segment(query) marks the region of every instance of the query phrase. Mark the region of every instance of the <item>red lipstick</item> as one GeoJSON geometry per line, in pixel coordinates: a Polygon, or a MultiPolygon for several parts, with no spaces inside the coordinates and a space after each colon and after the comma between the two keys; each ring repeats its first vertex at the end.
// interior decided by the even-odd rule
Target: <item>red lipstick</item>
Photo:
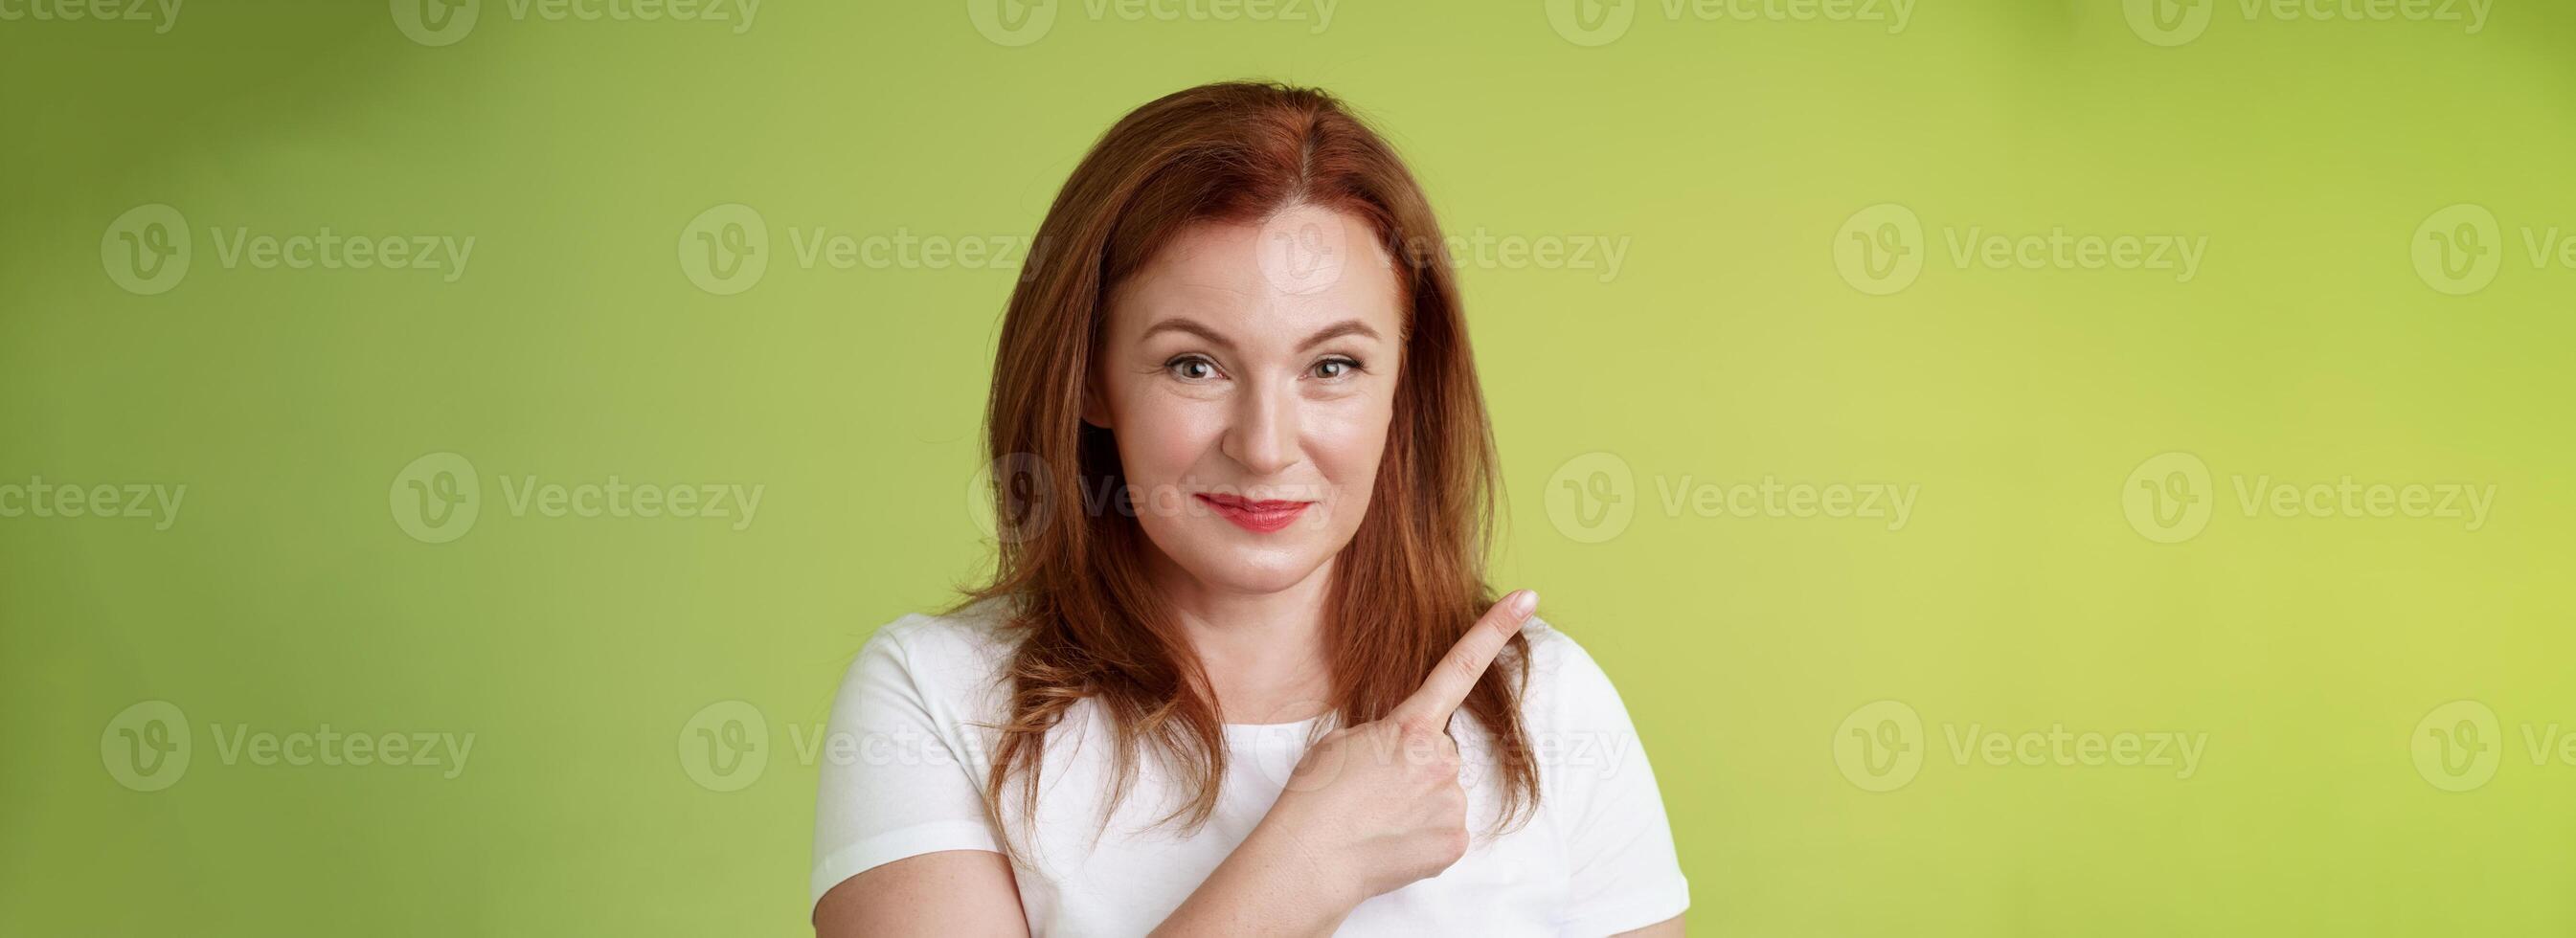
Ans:
{"type": "Polygon", "coordinates": [[[1253,501],[1230,495],[1198,492],[1194,497],[1237,526],[1256,533],[1271,533],[1284,529],[1297,520],[1313,502],[1275,500],[1253,501]]]}

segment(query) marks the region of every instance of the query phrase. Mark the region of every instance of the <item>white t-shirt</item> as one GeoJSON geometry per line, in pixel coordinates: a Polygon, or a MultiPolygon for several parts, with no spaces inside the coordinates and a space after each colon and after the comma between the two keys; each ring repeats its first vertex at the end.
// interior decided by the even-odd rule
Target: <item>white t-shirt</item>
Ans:
{"type": "MultiPolygon", "coordinates": [[[[1534,664],[1522,711],[1541,777],[1540,811],[1525,825],[1498,838],[1486,836],[1498,799],[1486,735],[1463,710],[1457,730],[1474,839],[1468,854],[1445,872],[1361,902],[1345,920],[1340,934],[1605,935],[1658,923],[1684,912],[1689,896],[1652,770],[1619,696],[1601,669],[1572,639],[1534,618],[1524,627],[1534,664]]],[[[847,877],[907,856],[956,849],[999,850],[997,831],[983,804],[994,735],[983,726],[1002,724],[1008,696],[1000,674],[1012,651],[999,628],[999,603],[987,602],[952,616],[911,615],[881,628],[862,648],[837,693],[822,759],[811,891],[815,901],[847,877]]],[[[1151,827],[1183,798],[1148,747],[1139,748],[1134,785],[1102,831],[1099,811],[1111,774],[1109,719],[1092,700],[1077,704],[1047,738],[1034,844],[1018,815],[1019,779],[1013,778],[1004,801],[1028,864],[1015,870],[1021,905],[1034,935],[1142,935],[1182,903],[1266,814],[1320,724],[1316,722],[1224,726],[1231,754],[1217,809],[1204,827],[1184,838],[1179,821],[1151,827]]]]}

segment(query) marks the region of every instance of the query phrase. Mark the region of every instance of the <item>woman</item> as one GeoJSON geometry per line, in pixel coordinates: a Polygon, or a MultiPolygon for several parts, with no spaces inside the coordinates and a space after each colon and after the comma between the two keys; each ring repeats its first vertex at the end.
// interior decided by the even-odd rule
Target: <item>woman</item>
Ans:
{"type": "Polygon", "coordinates": [[[1688,897],[1656,785],[1616,691],[1579,646],[1533,617],[1534,592],[1494,598],[1481,579],[1494,456],[1451,269],[1425,196],[1388,146],[1321,91],[1231,82],[1177,92],[1128,114],[1083,159],[1049,211],[1002,328],[987,419],[999,510],[997,575],[965,607],[890,623],[865,644],[838,694],[820,789],[813,884],[816,929],[823,934],[1679,934],[1688,897]]]}

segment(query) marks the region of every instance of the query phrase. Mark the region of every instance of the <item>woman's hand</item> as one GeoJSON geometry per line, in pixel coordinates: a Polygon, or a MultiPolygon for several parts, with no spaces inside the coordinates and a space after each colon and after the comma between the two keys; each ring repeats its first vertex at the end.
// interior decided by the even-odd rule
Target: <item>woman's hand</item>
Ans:
{"type": "Polygon", "coordinates": [[[1459,781],[1459,752],[1445,730],[1450,717],[1536,606],[1536,593],[1518,590],[1495,605],[1455,645],[1420,688],[1383,720],[1338,730],[1323,737],[1301,759],[1282,794],[1251,834],[1155,932],[1164,935],[1211,934],[1323,935],[1331,933],[1359,902],[1442,872],[1462,857],[1469,846],[1465,792],[1459,781]]]}
{"type": "Polygon", "coordinates": [[[1524,589],[1505,597],[1487,612],[1448,653],[1418,690],[1383,720],[1341,729],[1325,736],[1306,753],[1253,837],[1276,835],[1296,843],[1352,893],[1354,903],[1438,874],[1462,858],[1468,848],[1467,798],[1459,776],[1460,754],[1447,729],[1450,718],[1503,648],[1536,608],[1537,595],[1524,589]]]}

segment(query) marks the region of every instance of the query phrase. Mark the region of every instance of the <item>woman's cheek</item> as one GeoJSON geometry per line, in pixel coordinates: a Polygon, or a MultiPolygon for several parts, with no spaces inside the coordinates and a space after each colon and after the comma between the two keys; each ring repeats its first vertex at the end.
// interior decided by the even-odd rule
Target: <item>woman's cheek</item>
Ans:
{"type": "Polygon", "coordinates": [[[1224,429],[1224,404],[1177,395],[1148,393],[1142,396],[1133,420],[1123,424],[1134,429],[1121,448],[1131,482],[1168,487],[1189,473],[1218,444],[1224,429]]]}
{"type": "Polygon", "coordinates": [[[1359,397],[1334,402],[1313,412],[1305,442],[1309,454],[1328,483],[1334,486],[1341,499],[1357,507],[1365,506],[1383,456],[1391,420],[1391,402],[1359,397]]]}

